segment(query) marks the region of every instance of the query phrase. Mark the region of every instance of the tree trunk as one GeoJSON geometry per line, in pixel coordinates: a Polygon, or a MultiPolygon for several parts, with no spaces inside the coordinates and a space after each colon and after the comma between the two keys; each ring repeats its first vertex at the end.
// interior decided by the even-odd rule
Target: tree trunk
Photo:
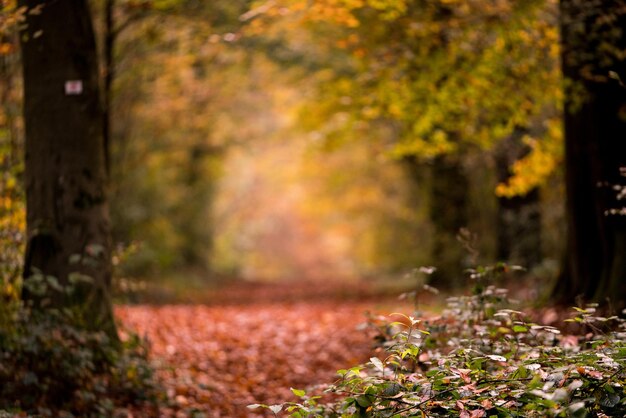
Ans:
{"type": "MultiPolygon", "coordinates": [[[[525,268],[530,269],[540,263],[542,258],[541,247],[541,221],[540,198],[539,190],[535,188],[523,196],[505,197],[498,197],[498,204],[496,224],[497,242],[497,256],[498,260],[520,265],[525,268]]],[[[511,176],[510,168],[513,163],[523,157],[528,151],[527,147],[522,143],[523,131],[518,130],[500,144],[496,150],[495,157],[498,183],[506,182],[511,176]]]]}
{"type": "Polygon", "coordinates": [[[561,7],[563,49],[563,71],[567,82],[564,122],[565,134],[565,161],[567,244],[562,274],[554,290],[554,296],[559,303],[573,304],[579,296],[588,301],[609,301],[614,308],[626,307],[626,216],[623,198],[626,182],[625,172],[626,158],[626,61],[613,57],[606,66],[606,56],[600,56],[608,43],[621,52],[626,49],[626,21],[623,1],[601,1],[593,7],[583,2],[562,0],[561,7]],[[609,15],[614,16],[613,20],[599,19],[609,15]],[[617,31],[603,25],[613,26],[617,31]],[[622,192],[622,200],[617,196],[622,192]]]}
{"type": "Polygon", "coordinates": [[[198,143],[190,147],[189,154],[182,186],[187,190],[186,197],[178,210],[179,214],[179,227],[184,237],[181,250],[183,261],[187,267],[192,267],[209,274],[211,270],[210,257],[213,247],[213,224],[210,214],[210,209],[215,198],[216,174],[216,168],[222,152],[218,147],[213,147],[198,143]]]}
{"type": "Polygon", "coordinates": [[[114,51],[116,36],[114,13],[115,5],[115,0],[106,0],[104,5],[103,52],[104,65],[103,69],[104,73],[103,78],[103,143],[106,174],[110,175],[111,143],[111,138],[112,134],[111,129],[112,119],[111,111],[112,105],[113,83],[115,79],[115,70],[114,51]]]}
{"type": "Polygon", "coordinates": [[[452,288],[463,286],[464,281],[464,271],[468,266],[467,260],[469,255],[457,237],[461,229],[467,227],[468,221],[467,209],[469,184],[458,156],[450,155],[435,157],[432,168],[430,206],[430,218],[434,228],[432,253],[433,264],[437,269],[431,277],[431,282],[435,287],[452,288]]]}
{"type": "Polygon", "coordinates": [[[86,327],[106,331],[111,337],[116,338],[110,298],[111,269],[110,254],[110,228],[106,188],[106,174],[103,137],[103,111],[100,99],[96,45],[91,19],[86,0],[22,0],[19,4],[30,9],[40,8],[39,12],[27,14],[26,25],[21,38],[23,56],[25,143],[25,179],[27,206],[27,246],[24,269],[25,284],[23,298],[38,308],[73,306],[83,314],[86,327]],[[28,283],[36,280],[38,271],[56,278],[65,287],[80,275],[92,277],[90,281],[80,281],[77,292],[69,297],[49,286],[44,294],[36,293],[28,283]]]}

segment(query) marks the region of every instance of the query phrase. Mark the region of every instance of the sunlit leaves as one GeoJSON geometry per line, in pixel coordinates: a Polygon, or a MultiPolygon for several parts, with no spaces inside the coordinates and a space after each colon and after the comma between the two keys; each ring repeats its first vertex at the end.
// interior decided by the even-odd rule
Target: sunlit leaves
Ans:
{"type": "Polygon", "coordinates": [[[559,120],[551,120],[546,122],[548,128],[545,137],[541,139],[534,138],[527,136],[524,140],[530,149],[530,153],[525,157],[515,162],[512,167],[512,176],[507,183],[498,185],[496,189],[496,195],[510,197],[517,195],[524,195],[534,188],[540,186],[545,183],[550,175],[556,170],[563,156],[562,135],[562,128],[559,120]]]}
{"type": "Polygon", "coordinates": [[[412,155],[425,159],[448,153],[488,150],[520,128],[532,130],[538,141],[550,143],[543,147],[543,160],[527,158],[522,167],[514,169],[514,182],[524,182],[528,187],[509,187],[507,194],[522,194],[533,187],[544,184],[547,177],[553,173],[561,157],[558,149],[562,140],[545,126],[557,111],[562,97],[556,7],[555,0],[542,0],[523,3],[508,1],[452,1],[423,3],[408,1],[323,1],[307,6],[284,2],[283,6],[311,21],[320,23],[313,29],[319,31],[318,36],[326,34],[331,23],[335,25],[335,34],[339,37],[334,54],[343,51],[351,58],[351,73],[347,75],[338,70],[334,84],[323,83],[317,105],[323,115],[316,123],[334,130],[344,129],[346,138],[356,123],[373,124],[384,122],[395,125],[393,156],[412,155]],[[342,128],[331,116],[333,112],[348,115],[342,128]],[[329,20],[330,15],[345,16],[329,20]],[[552,163],[543,165],[547,157],[552,163]]]}
{"type": "Polygon", "coordinates": [[[137,253],[130,263],[121,266],[127,273],[136,274],[147,269],[167,269],[183,265],[208,269],[211,254],[213,229],[211,219],[216,183],[221,174],[222,162],[226,148],[233,143],[244,143],[259,131],[259,123],[240,123],[260,107],[260,102],[252,109],[250,96],[259,91],[252,87],[254,75],[247,71],[252,64],[261,74],[265,65],[258,60],[253,65],[237,41],[240,35],[233,33],[240,24],[238,17],[244,2],[216,2],[199,5],[192,2],[168,1],[142,1],[116,3],[119,23],[131,22],[118,37],[116,46],[117,76],[114,86],[113,111],[112,167],[114,238],[124,242],[143,241],[137,253]],[[133,19],[140,12],[143,19],[133,19]]]}
{"type": "Polygon", "coordinates": [[[26,219],[23,184],[22,186],[23,164],[21,156],[23,148],[23,128],[20,116],[21,110],[22,90],[20,80],[20,66],[17,47],[18,43],[17,31],[26,8],[17,8],[15,1],[3,1],[0,6],[0,325],[5,325],[15,312],[20,295],[21,271],[25,239],[26,219]]]}
{"type": "Polygon", "coordinates": [[[17,7],[17,0],[8,0],[0,3],[0,58],[17,53],[17,40],[16,33],[24,19],[24,14],[26,11],[26,7],[17,7]]]}

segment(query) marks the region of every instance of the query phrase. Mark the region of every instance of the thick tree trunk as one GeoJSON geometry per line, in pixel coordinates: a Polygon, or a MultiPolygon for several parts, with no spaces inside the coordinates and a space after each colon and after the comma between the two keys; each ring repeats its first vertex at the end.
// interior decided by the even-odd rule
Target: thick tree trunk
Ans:
{"type": "Polygon", "coordinates": [[[110,172],[111,147],[112,131],[111,127],[112,121],[112,113],[111,115],[112,104],[113,84],[116,75],[115,72],[116,68],[114,58],[114,50],[116,38],[116,32],[114,15],[115,5],[115,0],[106,0],[104,7],[103,50],[104,70],[103,81],[103,141],[105,165],[107,176],[110,172]]]}
{"type": "MultiPolygon", "coordinates": [[[[498,204],[496,225],[497,235],[497,256],[498,260],[520,265],[529,269],[539,264],[542,258],[541,245],[541,221],[540,198],[539,190],[535,188],[523,196],[505,197],[498,197],[498,204]]],[[[522,141],[523,131],[516,132],[500,144],[495,154],[497,176],[498,182],[506,182],[511,176],[510,168],[513,163],[523,157],[527,150],[522,141]]]]}
{"type": "Polygon", "coordinates": [[[31,9],[40,7],[40,12],[27,14],[27,25],[22,34],[23,75],[24,79],[24,116],[26,133],[25,178],[27,205],[27,246],[24,270],[26,283],[39,271],[57,278],[62,285],[68,285],[75,273],[91,277],[90,283],[82,282],[76,295],[68,297],[50,287],[44,295],[35,294],[25,285],[23,297],[39,308],[71,305],[81,309],[88,327],[107,331],[111,337],[116,337],[110,298],[111,266],[110,259],[110,229],[106,188],[106,174],[103,137],[103,111],[100,99],[96,45],[87,0],[23,0],[19,3],[31,9]]]}
{"type": "Polygon", "coordinates": [[[586,300],[604,301],[609,300],[614,308],[623,308],[626,304],[626,219],[624,200],[618,198],[619,193],[624,194],[626,157],[626,61],[612,58],[608,66],[602,62],[600,43],[611,43],[616,50],[626,50],[626,21],[623,1],[602,1],[592,9],[583,2],[563,0],[561,4],[563,51],[563,70],[570,86],[584,87],[584,89],[567,88],[564,121],[565,134],[566,204],[567,240],[563,272],[554,290],[556,301],[569,304],[574,303],[579,296],[586,300]],[[617,20],[604,20],[621,31],[615,32],[599,23],[601,15],[612,15],[617,20]]]}

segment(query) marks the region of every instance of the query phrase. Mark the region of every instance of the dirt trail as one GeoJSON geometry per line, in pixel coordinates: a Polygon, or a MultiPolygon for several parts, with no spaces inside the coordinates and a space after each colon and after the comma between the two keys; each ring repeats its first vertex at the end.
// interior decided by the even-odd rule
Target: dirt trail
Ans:
{"type": "MultiPolygon", "coordinates": [[[[158,368],[158,373],[174,402],[171,408],[160,412],[160,416],[194,416],[194,411],[201,412],[207,417],[239,417],[256,416],[245,406],[254,403],[274,403],[295,399],[289,388],[301,388],[332,381],[336,370],[363,362],[372,355],[372,338],[362,331],[357,330],[357,326],[365,321],[364,312],[377,308],[373,301],[345,300],[328,296],[307,299],[302,289],[291,295],[282,294],[285,304],[267,296],[255,299],[255,303],[246,303],[236,298],[237,294],[232,289],[224,294],[223,303],[210,305],[122,306],[116,309],[118,317],[125,326],[149,337],[152,343],[152,355],[158,368]]],[[[254,289],[248,287],[243,294],[255,295],[254,289]]]]}

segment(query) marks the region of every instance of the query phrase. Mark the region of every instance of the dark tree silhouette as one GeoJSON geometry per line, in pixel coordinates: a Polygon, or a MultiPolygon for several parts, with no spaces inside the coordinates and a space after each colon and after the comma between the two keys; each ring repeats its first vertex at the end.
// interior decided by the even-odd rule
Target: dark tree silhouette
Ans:
{"type": "Polygon", "coordinates": [[[103,109],[100,96],[96,45],[89,8],[86,0],[22,0],[19,5],[28,7],[25,27],[21,34],[24,86],[24,113],[26,140],[25,149],[25,178],[27,205],[27,245],[24,272],[26,282],[33,279],[37,272],[56,277],[63,286],[78,277],[90,277],[90,280],[80,280],[79,290],[71,299],[52,287],[43,295],[37,294],[25,286],[23,297],[39,308],[77,304],[84,308],[87,325],[92,328],[105,330],[112,336],[116,335],[109,292],[111,279],[110,242],[110,229],[106,185],[106,166],[103,136],[103,109]]]}
{"type": "Polygon", "coordinates": [[[626,219],[623,196],[626,179],[626,92],[626,61],[619,54],[613,55],[611,51],[626,51],[626,3],[622,0],[605,0],[597,2],[561,0],[561,15],[563,71],[566,78],[566,91],[564,125],[565,133],[566,219],[568,228],[565,260],[562,275],[554,291],[557,301],[570,304],[580,296],[587,300],[604,301],[609,299],[615,308],[623,308],[626,304],[626,219]]]}

